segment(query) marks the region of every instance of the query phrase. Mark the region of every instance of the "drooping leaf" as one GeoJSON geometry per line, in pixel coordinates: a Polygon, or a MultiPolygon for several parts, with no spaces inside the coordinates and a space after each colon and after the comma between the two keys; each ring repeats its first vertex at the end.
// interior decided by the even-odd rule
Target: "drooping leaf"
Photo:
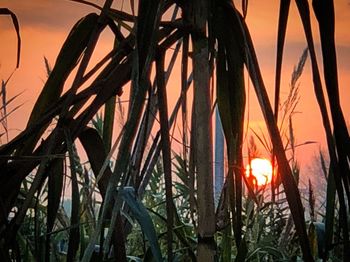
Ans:
{"type": "MultiPolygon", "coordinates": [[[[106,151],[104,147],[104,144],[101,137],[95,129],[91,128],[87,128],[80,134],[79,138],[81,142],[88,157],[92,169],[96,179],[105,161],[107,156],[106,151]]],[[[108,181],[112,174],[110,167],[108,166],[105,170],[103,175],[101,179],[99,179],[98,184],[99,189],[103,198],[106,192],[108,181]]]]}
{"type": "MultiPolygon", "coordinates": [[[[350,195],[350,184],[347,178],[350,177],[350,166],[349,162],[350,158],[350,139],[348,129],[341,106],[340,101],[339,87],[338,78],[337,59],[335,43],[335,13],[333,1],[325,1],[313,0],[313,8],[318,21],[321,40],[322,54],[324,70],[323,69],[328,98],[332,119],[336,147],[338,159],[338,166],[341,171],[343,186],[348,199],[350,195]]],[[[345,232],[349,230],[349,229],[344,228],[344,234],[345,242],[344,249],[347,259],[350,259],[349,233],[345,232]]],[[[347,209],[350,208],[349,201],[347,209]]],[[[349,214],[346,212],[341,212],[344,214],[349,214]]],[[[333,175],[338,176],[338,173],[333,175]]]]}
{"type": "MultiPolygon", "coordinates": [[[[42,157],[36,164],[40,164],[32,182],[31,181],[30,187],[26,195],[24,202],[19,209],[14,220],[13,218],[13,224],[18,226],[22,223],[24,219],[28,209],[32,204],[35,199],[35,194],[40,191],[41,187],[46,176],[44,176],[47,169],[47,166],[51,163],[51,159],[47,157],[42,157]]],[[[60,132],[59,130],[55,130],[47,140],[43,149],[43,155],[50,155],[53,150],[55,141],[60,132]]],[[[12,181],[5,181],[9,183],[5,185],[10,187],[10,192],[13,193],[18,194],[17,190],[19,191],[20,182],[23,180],[17,180],[13,179],[12,181]]],[[[25,170],[25,166],[26,165],[22,166],[24,170],[24,174],[26,175],[28,174],[25,170]]],[[[31,163],[36,161],[32,161],[28,163],[31,163]]],[[[25,177],[22,178],[25,179],[25,177]]]]}
{"type": "Polygon", "coordinates": [[[37,101],[35,104],[27,125],[29,125],[36,121],[45,111],[51,103],[57,101],[63,89],[63,84],[77,63],[82,53],[85,49],[90,37],[90,35],[97,23],[98,15],[94,13],[91,13],[77,22],[66,39],[61,49],[51,73],[37,101]]]}
{"type": "MultiPolygon", "coordinates": [[[[174,232],[177,237],[180,241],[184,247],[188,249],[188,254],[192,261],[196,261],[196,257],[192,245],[196,244],[196,241],[189,237],[188,234],[184,228],[186,225],[181,221],[181,217],[178,213],[177,210],[175,213],[175,223],[174,232]]],[[[159,218],[166,226],[167,222],[167,218],[163,216],[158,212],[155,211],[151,209],[147,211],[151,212],[159,218]]],[[[158,182],[157,183],[158,185],[160,177],[157,177],[158,182]]],[[[176,209],[175,205],[173,205],[173,209],[176,210],[176,209]]]]}
{"type": "MultiPolygon", "coordinates": [[[[92,32],[96,25],[99,15],[92,13],[79,20],[75,25],[68,36],[61,49],[51,73],[40,94],[36,102],[28,120],[27,127],[35,124],[43,115],[49,107],[59,99],[63,90],[64,83],[77,63],[88,43],[92,32]]],[[[35,135],[25,141],[24,146],[20,151],[22,153],[27,153],[32,151],[43,132],[48,125],[44,125],[35,135]]]]}
{"type": "Polygon", "coordinates": [[[17,17],[12,11],[7,8],[0,8],[0,15],[10,15],[14,26],[16,31],[17,37],[17,59],[16,68],[20,67],[19,66],[20,61],[21,43],[21,38],[20,34],[19,23],[17,17]]]}
{"type": "MultiPolygon", "coordinates": [[[[137,25],[137,41],[136,39],[137,50],[133,57],[133,69],[131,99],[128,120],[125,125],[125,131],[121,140],[119,148],[119,152],[116,160],[115,169],[109,180],[101,213],[96,229],[81,261],[90,261],[95,243],[100,233],[109,208],[108,206],[111,202],[113,198],[115,186],[120,183],[123,187],[127,179],[123,174],[127,169],[133,144],[141,118],[143,108],[145,101],[147,90],[149,90],[150,84],[149,76],[151,63],[154,58],[154,50],[156,46],[158,27],[161,16],[162,1],[148,1],[142,0],[139,6],[139,17],[137,25]]],[[[91,118],[88,112],[86,116],[82,116],[81,121],[85,121],[91,118]]],[[[103,101],[96,100],[96,107],[98,107],[98,103],[103,101]]]]}
{"type": "MultiPolygon", "coordinates": [[[[98,187],[103,199],[105,198],[108,182],[112,174],[112,172],[109,165],[105,168],[102,177],[98,178],[98,174],[99,175],[106,161],[108,161],[103,141],[97,130],[93,128],[87,128],[78,136],[88,156],[89,161],[94,174],[97,181],[98,187]]],[[[119,214],[114,218],[115,228],[112,228],[110,232],[114,247],[117,254],[119,260],[122,261],[125,259],[125,243],[121,217],[119,214]]]]}
{"type": "Polygon", "coordinates": [[[272,143],[276,153],[277,160],[281,174],[282,181],[286,194],[286,195],[296,228],[305,261],[313,261],[312,255],[311,255],[309,243],[306,232],[304,213],[299,191],[296,184],[287,160],[282,142],[267,93],[262,77],[251,37],[245,21],[240,16],[236,10],[234,10],[235,15],[239,17],[239,22],[244,37],[246,50],[245,62],[251,79],[253,83],[258,99],[261,108],[265,119],[272,143]]]}
{"type": "Polygon", "coordinates": [[[124,187],[126,188],[122,189],[121,195],[123,199],[129,207],[133,216],[137,221],[140,225],[142,231],[149,242],[155,260],[159,262],[163,261],[160,249],[156,232],[151,218],[147,210],[142,203],[138,200],[136,196],[133,188],[129,187],[124,187]]]}
{"type": "MultiPolygon", "coordinates": [[[[47,216],[47,233],[50,233],[52,231],[59,207],[63,186],[63,178],[64,180],[63,167],[64,159],[56,159],[52,164],[51,171],[48,177],[48,193],[47,216]]],[[[48,235],[46,246],[46,258],[48,258],[50,253],[50,236],[48,235]]]]}
{"type": "MultiPolygon", "coordinates": [[[[341,227],[343,227],[344,243],[344,257],[350,260],[349,230],[347,220],[348,220],[346,203],[345,204],[344,188],[348,195],[350,194],[348,182],[345,182],[342,186],[342,181],[340,168],[343,168],[345,172],[349,172],[347,163],[345,163],[343,147],[344,149],[344,142],[343,138],[341,139],[340,151],[336,152],[338,148],[337,147],[333,135],[322,85],[317,60],[311,25],[310,13],[308,1],[304,0],[296,0],[297,5],[303,26],[310,54],[314,87],[314,91],[319,107],[326,136],[327,144],[331,162],[331,167],[339,199],[341,227]],[[339,156],[339,160],[337,155],[337,153],[339,156]]],[[[326,23],[326,27],[330,27],[328,33],[328,37],[333,38],[332,29],[331,30],[332,24],[328,24],[328,22],[332,23],[331,20],[326,23]]],[[[333,121],[338,122],[339,118],[336,115],[333,121]]],[[[316,15],[320,15],[320,10],[316,10],[316,15]]],[[[334,63],[334,57],[328,63],[334,63]]],[[[332,8],[325,12],[333,12],[332,8]]],[[[339,132],[345,132],[341,128],[339,132]]],[[[334,94],[336,97],[336,90],[334,90],[334,94]]],[[[334,128],[334,130],[339,130],[338,128],[334,128]]],[[[331,41],[333,40],[327,40],[324,42],[331,41]]],[[[323,18],[328,20],[329,18],[323,18]]],[[[337,69],[331,69],[332,71],[337,69]]],[[[332,117],[334,112],[333,110],[332,117]]],[[[340,118],[341,114],[339,114],[340,118]]]]}

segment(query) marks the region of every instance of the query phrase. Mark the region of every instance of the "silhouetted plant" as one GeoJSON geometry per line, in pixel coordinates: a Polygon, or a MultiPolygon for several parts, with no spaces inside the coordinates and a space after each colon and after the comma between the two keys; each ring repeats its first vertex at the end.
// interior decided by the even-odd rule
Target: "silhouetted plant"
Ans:
{"type": "MultiPolygon", "coordinates": [[[[281,182],[291,216],[288,220],[291,225],[294,220],[295,235],[287,240],[292,244],[290,254],[305,261],[314,261],[304,215],[304,210],[295,177],[288,161],[277,124],[283,47],[289,12],[290,1],[281,1],[278,33],[275,102],[275,113],[270,104],[245,18],[247,14],[248,1],[242,0],[242,13],[229,0],[211,1],[160,1],[152,0],[130,1],[130,13],[113,8],[113,0],[106,0],[102,7],[84,0],[73,0],[96,8],[96,13],[87,14],[76,23],[64,43],[32,112],[25,130],[0,148],[0,256],[4,261],[19,260],[22,256],[39,261],[59,259],[56,249],[59,233],[68,241],[66,260],[97,261],[108,260],[127,261],[127,239],[136,220],[148,244],[138,255],[160,261],[165,258],[171,261],[187,254],[192,261],[215,261],[219,249],[223,261],[260,260],[260,254],[283,260],[288,255],[275,247],[277,239],[268,239],[268,234],[259,224],[269,225],[269,215],[259,192],[255,195],[256,212],[251,211],[252,199],[245,199],[243,192],[243,162],[242,151],[245,103],[245,88],[244,73],[246,69],[254,87],[268,130],[274,155],[278,164],[281,182]],[[212,112],[214,87],[226,139],[229,168],[218,209],[214,209],[212,158],[212,112]],[[168,106],[167,83],[181,47],[181,93],[172,112],[168,106]],[[162,209],[146,209],[142,197],[153,192],[146,187],[161,173],[164,184],[162,209]],[[90,60],[99,39],[106,27],[112,31],[114,38],[113,49],[94,66],[90,60]],[[130,87],[127,116],[121,130],[113,128],[117,97],[130,87]],[[172,130],[181,107],[183,159],[172,160],[172,130]],[[60,205],[65,188],[69,182],[72,205],[68,220],[60,205]],[[89,161],[89,166],[81,166],[76,148],[76,140],[80,141],[89,161]],[[100,194],[102,202],[98,214],[91,203],[96,189],[100,194]],[[99,131],[88,126],[94,117],[102,113],[95,123],[99,131]],[[168,67],[165,61],[171,50],[174,55],[168,67]],[[162,172],[154,173],[156,163],[162,163],[162,172]],[[69,87],[65,80],[72,74],[73,82],[69,87]],[[187,95],[187,89],[193,89],[193,98],[187,95]],[[188,116],[188,104],[192,106],[192,116],[188,116]],[[251,245],[253,240],[261,240],[257,246],[251,245]],[[171,19],[166,14],[169,10],[173,12],[171,19]],[[181,182],[175,181],[176,173],[181,182]]],[[[333,1],[313,1],[314,10],[319,23],[328,102],[332,113],[329,118],[320,78],[312,35],[308,1],[296,0],[306,36],[311,62],[316,97],[319,104],[325,129],[331,162],[328,180],[325,229],[326,241],[325,258],[334,245],[341,246],[344,261],[350,260],[348,213],[350,195],[349,178],[350,142],[339,100],[334,34],[334,12],[333,1]],[[335,195],[339,202],[339,224],[335,223],[335,195]],[[333,242],[336,235],[339,241],[333,242]]],[[[9,9],[1,8],[0,14],[11,15],[18,35],[19,28],[17,18],[9,9]]],[[[278,209],[276,219],[283,219],[285,212],[278,209]]],[[[130,256],[129,260],[139,260],[130,256]]]]}

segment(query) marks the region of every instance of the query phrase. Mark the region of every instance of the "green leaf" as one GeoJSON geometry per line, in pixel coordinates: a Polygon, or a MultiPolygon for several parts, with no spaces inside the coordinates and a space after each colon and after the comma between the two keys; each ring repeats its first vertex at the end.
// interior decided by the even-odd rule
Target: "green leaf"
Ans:
{"type": "Polygon", "coordinates": [[[127,256],[128,260],[128,261],[133,262],[142,262],[144,261],[140,258],[135,256],[127,256]]]}
{"type": "MultiPolygon", "coordinates": [[[[334,224],[335,210],[336,206],[335,203],[336,191],[336,187],[334,177],[332,170],[330,170],[327,180],[327,187],[326,204],[326,208],[325,229],[325,242],[326,251],[325,249],[326,254],[330,249],[332,244],[334,231],[334,224]]],[[[320,153],[321,159],[323,159],[322,153],[321,155],[320,153]]]]}
{"type": "Polygon", "coordinates": [[[325,233],[326,235],[325,229],[325,225],[324,223],[316,222],[314,224],[316,232],[317,240],[317,249],[318,253],[317,253],[319,258],[323,258],[323,259],[327,257],[326,252],[325,254],[326,248],[326,238],[325,233]]]}
{"type": "Polygon", "coordinates": [[[124,187],[121,192],[121,195],[123,199],[130,208],[133,217],[137,220],[141,227],[142,231],[148,240],[154,257],[158,262],[163,261],[160,249],[158,242],[157,234],[153,223],[151,218],[147,210],[141,202],[136,198],[134,190],[132,187],[124,187]]]}
{"type": "MultiPolygon", "coordinates": [[[[230,223],[224,230],[221,244],[222,250],[222,262],[230,262],[232,259],[232,228],[230,223]]],[[[226,210],[225,212],[227,213],[226,216],[229,217],[228,211],[226,210]]]]}
{"type": "Polygon", "coordinates": [[[235,262],[244,262],[246,258],[248,251],[247,243],[246,242],[245,238],[243,238],[239,247],[238,246],[238,251],[237,255],[235,259],[235,262]]]}
{"type": "MultiPolygon", "coordinates": [[[[180,217],[178,213],[178,211],[176,211],[175,214],[175,223],[174,232],[177,237],[180,241],[184,248],[187,248],[189,257],[192,261],[196,261],[196,257],[194,252],[193,249],[194,245],[198,242],[192,238],[191,237],[191,233],[189,233],[186,229],[186,225],[182,222],[180,217]]],[[[159,218],[161,222],[165,225],[167,224],[167,219],[162,215],[158,212],[155,211],[149,208],[149,212],[151,212],[159,218]]],[[[176,210],[176,209],[175,205],[173,205],[173,209],[176,210]]],[[[161,197],[160,201],[163,201],[163,197],[161,197]]]]}
{"type": "Polygon", "coordinates": [[[317,248],[318,246],[317,235],[314,223],[312,221],[309,226],[308,233],[309,240],[310,242],[311,251],[314,258],[316,257],[318,252],[317,248]]]}

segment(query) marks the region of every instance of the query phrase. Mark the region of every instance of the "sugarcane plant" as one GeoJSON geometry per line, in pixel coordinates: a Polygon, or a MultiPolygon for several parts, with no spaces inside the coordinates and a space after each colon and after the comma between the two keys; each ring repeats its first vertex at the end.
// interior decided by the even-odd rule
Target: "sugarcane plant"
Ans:
{"type": "MultiPolygon", "coordinates": [[[[15,137],[0,147],[0,256],[3,261],[20,260],[25,254],[38,261],[59,259],[61,255],[68,261],[118,261],[137,260],[128,247],[128,237],[137,223],[144,237],[144,259],[152,257],[155,261],[176,260],[176,248],[185,247],[190,261],[215,261],[219,256],[225,261],[244,261],[253,257],[244,228],[245,218],[249,204],[244,199],[243,137],[245,104],[245,71],[252,82],[266,123],[283,187],[298,241],[298,255],[306,261],[314,261],[309,242],[300,194],[286,155],[277,123],[282,55],[289,12],[290,0],[280,1],[276,67],[275,112],[271,106],[260,70],[254,47],[246,21],[248,1],[242,0],[242,10],[237,9],[235,3],[229,0],[194,0],[190,1],[174,0],[130,0],[130,12],[114,8],[112,0],[106,0],[102,6],[83,0],[71,0],[94,7],[96,11],[81,18],[72,28],[61,49],[30,115],[26,128],[15,137]],[[212,115],[215,100],[217,102],[225,136],[228,160],[228,170],[217,209],[214,204],[213,173],[212,115]],[[188,193],[186,218],[193,227],[192,231],[183,226],[184,221],[178,213],[179,204],[176,195],[173,157],[173,128],[181,114],[182,169],[180,176],[188,193]],[[161,162],[164,185],[164,209],[156,214],[142,202],[146,190],[158,190],[150,185],[161,162]],[[178,56],[181,64],[179,95],[171,112],[168,104],[168,81],[178,56]],[[91,59],[103,32],[109,29],[115,40],[109,53],[94,65],[91,59]],[[122,127],[117,129],[114,120],[123,92],[129,95],[126,113],[122,127]],[[155,215],[162,220],[166,244],[160,246],[155,215]],[[81,165],[76,147],[78,139],[87,156],[89,165],[81,165]],[[69,217],[61,206],[62,198],[69,192],[72,204],[69,217]],[[56,252],[58,234],[64,235],[68,246],[60,253],[56,252]],[[92,205],[88,202],[95,197],[97,191],[99,196],[100,204],[92,205]],[[31,231],[35,230],[30,239],[22,236],[31,231]],[[25,227],[31,219],[36,227],[25,227]],[[72,84],[67,83],[68,77],[73,77],[72,84]],[[46,223],[45,230],[37,226],[46,223]]],[[[339,229],[344,261],[350,258],[348,220],[349,200],[349,138],[339,100],[334,34],[334,12],[333,1],[313,1],[314,10],[319,23],[327,92],[331,114],[329,118],[320,78],[312,34],[308,1],[296,0],[306,36],[312,67],[315,92],[320,108],[327,138],[331,164],[327,194],[326,229],[326,255],[333,245],[335,194],[339,201],[339,229]]],[[[9,9],[1,8],[0,14],[11,15],[18,35],[20,30],[16,16],[9,9]]]]}

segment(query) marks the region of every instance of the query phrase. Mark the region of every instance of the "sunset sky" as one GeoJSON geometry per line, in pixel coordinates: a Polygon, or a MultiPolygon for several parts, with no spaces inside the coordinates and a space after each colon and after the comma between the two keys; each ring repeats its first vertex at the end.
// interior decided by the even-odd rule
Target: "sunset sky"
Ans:
{"type": "MultiPolygon", "coordinates": [[[[43,85],[46,75],[43,59],[45,55],[53,66],[53,64],[61,46],[71,28],[77,20],[88,13],[96,10],[84,5],[65,0],[0,0],[0,7],[7,7],[15,13],[19,20],[22,39],[21,62],[20,67],[14,74],[8,86],[8,98],[25,91],[13,105],[25,104],[9,118],[10,133],[12,137],[24,128],[31,109],[43,85]]],[[[266,87],[268,88],[271,101],[273,103],[273,97],[276,43],[279,1],[273,0],[264,1],[260,0],[250,0],[249,5],[247,22],[254,41],[266,87]]],[[[302,143],[306,141],[317,141],[317,144],[305,146],[297,150],[297,157],[306,172],[312,158],[320,147],[325,148],[324,134],[319,111],[313,91],[309,59],[306,64],[304,73],[300,80],[300,102],[297,108],[298,113],[294,118],[294,126],[297,143],[302,143]]],[[[338,60],[338,70],[342,105],[346,121],[350,123],[350,94],[349,90],[350,78],[350,0],[335,0],[336,16],[336,37],[338,60]]],[[[306,44],[299,16],[294,2],[292,0],[284,57],[281,100],[284,100],[288,91],[291,74],[294,66],[297,62],[306,44]]],[[[0,56],[0,79],[7,79],[15,67],[16,59],[16,35],[11,20],[8,16],[0,16],[0,37],[1,41],[0,56]]],[[[249,90],[249,119],[250,127],[259,132],[259,127],[267,134],[253,88],[250,83],[249,90]]],[[[112,39],[107,33],[100,43],[96,58],[109,51],[113,43],[112,39]]],[[[317,24],[312,12],[314,37],[319,59],[319,67],[322,64],[319,41],[317,24]]],[[[92,1],[102,6],[104,1],[92,1]]],[[[117,8],[122,3],[115,1],[117,8]]]]}

